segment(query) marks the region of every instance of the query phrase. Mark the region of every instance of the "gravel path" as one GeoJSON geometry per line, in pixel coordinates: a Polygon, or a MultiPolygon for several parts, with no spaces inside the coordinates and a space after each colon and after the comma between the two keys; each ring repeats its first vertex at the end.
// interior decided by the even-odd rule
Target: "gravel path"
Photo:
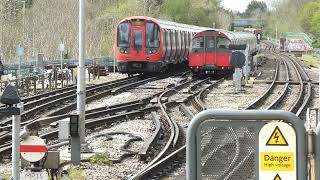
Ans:
{"type": "Polygon", "coordinates": [[[254,84],[251,86],[246,86],[244,91],[242,92],[236,93],[234,88],[232,84],[234,82],[230,80],[226,80],[216,88],[213,89],[207,96],[204,101],[206,101],[205,102],[209,108],[222,109],[244,109],[251,104],[254,100],[262,95],[270,85],[268,84],[254,84]]]}

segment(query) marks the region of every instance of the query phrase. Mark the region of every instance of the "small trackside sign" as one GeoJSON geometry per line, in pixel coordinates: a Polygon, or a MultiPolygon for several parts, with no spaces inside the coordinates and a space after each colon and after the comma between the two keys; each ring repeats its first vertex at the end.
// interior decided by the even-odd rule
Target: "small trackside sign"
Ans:
{"type": "Polygon", "coordinates": [[[45,143],[44,140],[39,137],[35,136],[29,136],[29,137],[22,141],[21,141],[20,145],[20,149],[21,157],[30,162],[36,162],[40,160],[44,157],[47,152],[47,148],[45,143]]]}
{"type": "Polygon", "coordinates": [[[289,124],[282,122],[270,122],[261,129],[259,133],[259,180],[277,180],[286,179],[295,180],[297,179],[296,154],[296,135],[295,131],[289,124]]]}

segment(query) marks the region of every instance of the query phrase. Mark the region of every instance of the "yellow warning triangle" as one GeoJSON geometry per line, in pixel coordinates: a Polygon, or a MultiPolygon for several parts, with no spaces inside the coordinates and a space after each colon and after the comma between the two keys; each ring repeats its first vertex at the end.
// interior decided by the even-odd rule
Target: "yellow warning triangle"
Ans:
{"type": "Polygon", "coordinates": [[[277,174],[274,179],[275,180],[282,180],[280,176],[278,175],[280,174],[277,174]]]}
{"type": "Polygon", "coordinates": [[[288,144],[285,138],[280,130],[278,126],[277,125],[273,132],[266,144],[266,145],[275,146],[288,146],[288,144]]]}

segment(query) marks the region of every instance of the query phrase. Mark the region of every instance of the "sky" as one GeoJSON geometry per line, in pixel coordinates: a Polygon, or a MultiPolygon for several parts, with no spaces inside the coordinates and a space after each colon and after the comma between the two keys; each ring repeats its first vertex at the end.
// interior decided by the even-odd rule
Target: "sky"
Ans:
{"type": "MultiPolygon", "coordinates": [[[[247,6],[252,0],[222,0],[222,1],[221,5],[225,8],[229,10],[236,11],[244,12],[245,11],[247,6]]],[[[268,7],[271,5],[271,1],[269,0],[257,0],[260,1],[265,1],[267,3],[268,7]]]]}

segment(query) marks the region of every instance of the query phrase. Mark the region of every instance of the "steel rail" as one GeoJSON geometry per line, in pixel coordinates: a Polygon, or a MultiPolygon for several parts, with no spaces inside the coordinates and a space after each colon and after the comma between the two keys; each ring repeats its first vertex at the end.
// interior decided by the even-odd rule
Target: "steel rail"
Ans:
{"type": "Polygon", "coordinates": [[[269,95],[271,91],[275,88],[275,83],[279,75],[280,63],[282,62],[278,61],[275,72],[273,80],[271,84],[267,90],[263,93],[263,95],[258,98],[245,109],[257,109],[262,102],[265,101],[265,100],[269,95]]]}
{"type": "MultiPolygon", "coordinates": [[[[112,115],[114,116],[105,117],[97,119],[90,119],[86,120],[85,124],[86,128],[94,128],[98,126],[105,125],[109,125],[118,121],[123,121],[130,117],[132,118],[134,117],[138,117],[142,115],[159,109],[159,107],[155,106],[152,106],[148,107],[132,111],[122,114],[112,115]]],[[[58,133],[58,129],[56,128],[53,129],[45,133],[40,135],[41,138],[46,139],[51,139],[57,137],[58,133]]],[[[11,150],[11,142],[10,145],[5,147],[0,148],[0,153],[3,153],[7,151],[11,150]]]]}
{"type": "Polygon", "coordinates": [[[310,77],[308,75],[300,64],[293,58],[292,57],[287,55],[288,54],[283,54],[281,55],[289,59],[293,65],[298,75],[299,80],[300,84],[299,96],[297,100],[296,100],[294,104],[290,109],[290,111],[296,113],[297,116],[300,116],[302,112],[303,111],[304,111],[308,103],[310,102],[312,94],[312,86],[310,77]],[[303,80],[307,81],[307,92],[305,92],[305,87],[303,81],[303,80]]]}
{"type": "MultiPolygon", "coordinates": [[[[286,93],[288,93],[289,87],[289,83],[286,83],[285,86],[282,91],[280,95],[268,106],[267,107],[266,109],[272,109],[276,107],[285,97],[286,93]]],[[[285,66],[286,74],[286,81],[289,81],[290,79],[289,74],[289,70],[287,62],[282,60],[282,62],[285,66]]]]}

